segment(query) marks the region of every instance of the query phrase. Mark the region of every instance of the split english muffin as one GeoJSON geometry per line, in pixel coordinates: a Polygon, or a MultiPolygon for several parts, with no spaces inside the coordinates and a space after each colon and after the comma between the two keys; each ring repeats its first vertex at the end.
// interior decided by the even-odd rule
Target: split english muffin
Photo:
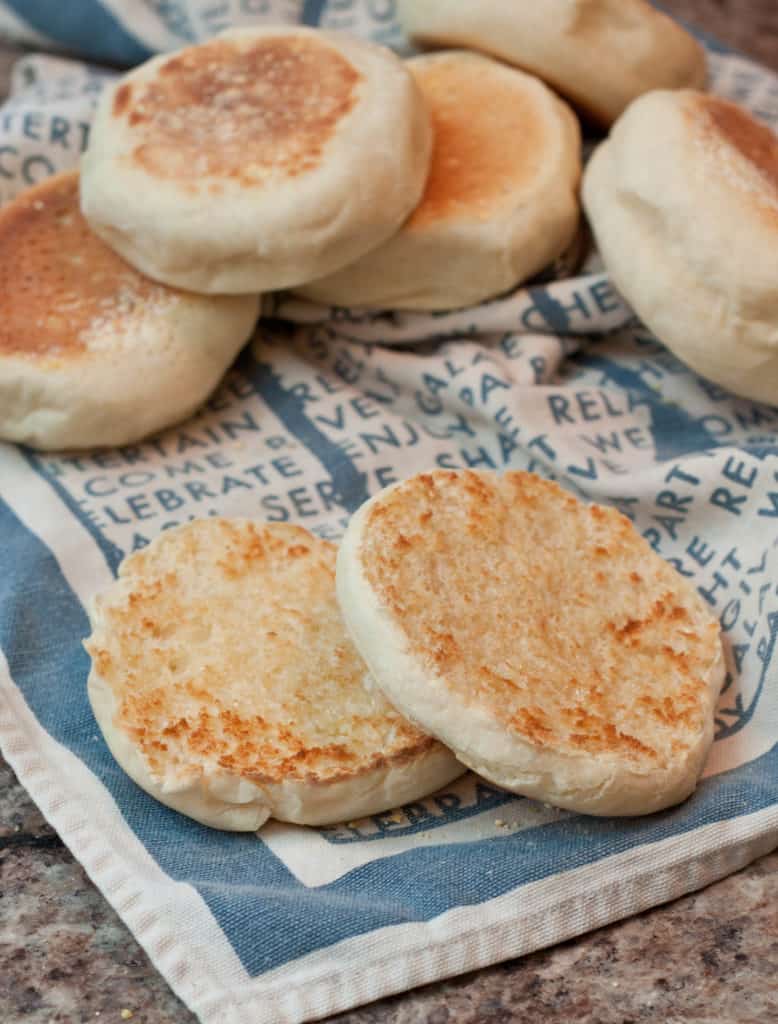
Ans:
{"type": "Polygon", "coordinates": [[[491,0],[398,0],[398,12],[404,28],[412,40],[420,45],[460,46],[486,52],[539,76],[596,121],[609,125],[634,99],[650,90],[660,88],[704,87],[707,75],[704,49],[688,32],[645,0],[544,0],[540,3],[491,0]]]}
{"type": "Polygon", "coordinates": [[[614,283],[652,332],[680,359],[697,372],[740,395],[775,405],[778,399],[778,136],[730,101],[692,91],[658,92],[642,97],[616,123],[608,140],[593,154],[584,178],[584,202],[598,246],[614,283]]]}
{"type": "Polygon", "coordinates": [[[595,815],[632,815],[653,812],[681,801],[694,790],[713,736],[713,712],[725,671],[719,628],[694,588],[651,549],[625,518],[613,509],[583,504],[556,485],[530,474],[440,471],[415,476],[374,496],[352,519],[342,543],[337,564],[337,592],[347,626],[380,687],[403,714],[450,747],[463,763],[504,788],[565,808],[595,815]]]}
{"type": "Polygon", "coordinates": [[[578,188],[581,170],[579,125],[574,115],[540,80],[475,53],[449,52],[411,59],[407,63],[430,110],[435,133],[431,170],[421,202],[396,235],[343,270],[297,289],[298,294],[318,302],[342,306],[426,310],[445,310],[476,304],[516,286],[556,259],[572,241],[579,221],[578,188]]]}
{"type": "Polygon", "coordinates": [[[335,546],[296,526],[214,518],[171,529],[123,562],[116,582],[94,601],[91,611],[92,634],[85,645],[93,661],[87,691],[97,720],[116,761],[145,790],[165,804],[205,824],[228,830],[257,830],[268,817],[301,824],[322,825],[374,813],[423,797],[465,771],[449,751],[405,720],[373,685],[366,666],[348,638],[335,597],[335,546]]]}
{"type": "Polygon", "coordinates": [[[3,296],[3,315],[0,324],[0,438],[46,450],[129,444],[190,415],[214,389],[252,331],[260,309],[256,296],[208,297],[185,293],[157,284],[138,273],[91,232],[79,209],[77,172],[65,172],[26,191],[0,210],[0,290],[3,296]]]}
{"type": "Polygon", "coordinates": [[[418,203],[427,176],[432,140],[428,112],[409,72],[390,50],[351,37],[301,28],[233,29],[203,44],[155,58],[129,73],[100,99],[82,169],[83,212],[96,232],[142,272],[166,283],[208,293],[260,292],[299,284],[339,269],[389,238],[418,203]]]}

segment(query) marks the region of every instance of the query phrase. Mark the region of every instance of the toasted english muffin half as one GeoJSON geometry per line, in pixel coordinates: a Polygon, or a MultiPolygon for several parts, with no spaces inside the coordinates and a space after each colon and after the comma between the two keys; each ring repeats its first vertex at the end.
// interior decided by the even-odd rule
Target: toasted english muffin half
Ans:
{"type": "Polygon", "coordinates": [[[87,688],[96,719],[117,762],[146,791],[165,804],[211,827],[237,831],[258,829],[268,817],[301,824],[322,825],[382,811],[424,796],[449,782],[465,770],[448,750],[404,719],[373,684],[365,664],[350,641],[337,604],[334,583],[336,548],[297,526],[210,517],[170,530],[122,563],[117,581],[92,603],[92,633],[85,645],[93,661],[87,688]]]}
{"type": "Polygon", "coordinates": [[[428,172],[432,135],[427,109],[404,62],[386,48],[347,36],[297,26],[233,29],[202,44],[154,58],[127,74],[100,99],[82,169],[82,207],[93,229],[130,262],[152,278],[205,293],[259,292],[298,284],[337,270],[392,235],[418,202],[428,172]]]}
{"type": "Polygon", "coordinates": [[[694,588],[650,548],[625,517],[613,509],[582,503],[556,485],[531,474],[440,470],[415,476],[374,496],[352,519],[341,546],[337,567],[337,589],[342,611],[355,642],[383,691],[402,713],[450,747],[465,764],[504,788],[565,808],[596,815],[641,815],[680,802],[694,790],[712,740],[714,707],[725,672],[719,628],[694,588]]]}
{"type": "Polygon", "coordinates": [[[260,309],[257,296],[205,297],[162,286],[142,276],[91,232],[79,209],[79,173],[65,171],[24,192],[0,210],[0,293],[3,297],[0,324],[0,439],[24,443],[43,450],[129,444],[187,417],[210,395],[253,330],[260,309]]]}
{"type": "Polygon", "coordinates": [[[407,63],[429,108],[435,133],[430,174],[420,203],[396,235],[343,270],[297,289],[302,296],[331,305],[399,309],[446,310],[478,303],[513,288],[555,260],[572,242],[579,220],[578,186],[581,172],[580,133],[577,117],[539,79],[481,55],[455,50],[414,58],[407,63]]]}

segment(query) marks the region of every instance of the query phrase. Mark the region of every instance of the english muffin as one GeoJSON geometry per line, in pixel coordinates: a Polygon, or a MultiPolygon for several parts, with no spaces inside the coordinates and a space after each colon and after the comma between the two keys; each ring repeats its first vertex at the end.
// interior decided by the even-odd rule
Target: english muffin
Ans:
{"type": "Polygon", "coordinates": [[[778,401],[778,136],[732,102],[693,91],[661,92],[643,97],[626,112],[587,166],[584,187],[585,205],[598,246],[615,285],[658,338],[692,369],[739,395],[774,405],[778,401]]]}
{"type": "Polygon", "coordinates": [[[645,0],[545,0],[541,3],[488,0],[398,0],[398,10],[403,26],[414,42],[424,45],[461,46],[488,53],[541,77],[592,119],[608,126],[637,96],[657,88],[704,87],[707,76],[704,48],[682,27],[645,0]]]}
{"type": "Polygon", "coordinates": [[[29,189],[0,210],[0,291],[4,299],[0,327],[0,438],[46,450],[129,444],[188,416],[213,390],[252,331],[260,309],[257,296],[203,297],[162,286],[142,276],[91,232],[79,209],[78,172],[65,172],[29,189]]]}
{"type": "Polygon", "coordinates": [[[430,109],[435,135],[431,168],[422,200],[406,223],[391,239],[342,270],[298,289],[300,294],[315,301],[342,306],[428,310],[445,310],[478,303],[510,289],[555,260],[574,238],[579,216],[577,192],[580,176],[580,130],[574,114],[540,80],[489,58],[466,52],[447,52],[412,59],[407,63],[430,109]]]}
{"type": "Polygon", "coordinates": [[[403,714],[450,747],[462,762],[502,787],[558,806],[594,815],[634,815],[655,811],[681,801],[694,790],[712,740],[714,707],[725,672],[719,627],[692,586],[654,552],[627,519],[613,509],[582,503],[553,484],[530,474],[440,470],[415,476],[376,495],[354,515],[341,546],[337,567],[337,593],[349,630],[381,689],[403,714]]]}
{"type": "Polygon", "coordinates": [[[348,638],[335,597],[335,547],[298,526],[212,518],[171,529],[122,563],[117,581],[92,603],[92,634],[85,645],[93,661],[87,688],[95,715],[117,763],[143,788],[163,803],[207,825],[228,830],[255,830],[270,816],[285,821],[319,826],[373,813],[425,796],[465,771],[450,752],[403,718],[374,686],[366,666],[348,638]]]}
{"type": "Polygon", "coordinates": [[[141,272],[169,284],[207,293],[255,292],[292,286],[337,270],[390,237],[417,204],[427,177],[432,140],[429,116],[411,74],[390,50],[351,37],[298,27],[235,29],[197,46],[154,58],[122,78],[100,101],[82,168],[82,205],[92,228],[141,272]]]}

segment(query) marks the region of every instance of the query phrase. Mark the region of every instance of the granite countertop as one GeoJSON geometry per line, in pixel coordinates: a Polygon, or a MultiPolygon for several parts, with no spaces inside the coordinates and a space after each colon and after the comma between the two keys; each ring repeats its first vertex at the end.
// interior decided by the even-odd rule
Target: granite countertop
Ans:
{"type": "MultiPolygon", "coordinates": [[[[377,1003],[337,1017],[338,1024],[539,1024],[677,1022],[700,1024],[778,1024],[778,851],[706,890],[546,951],[377,1003]]],[[[195,1020],[154,970],[141,949],[28,798],[8,766],[0,758],[0,1024],[74,1024],[131,1020],[140,1024],[189,1024],[195,1020]]],[[[664,6],[778,69],[778,2],[769,0],[664,0],[664,6]]],[[[11,58],[0,52],[0,89],[11,58]]]]}
{"type": "MultiPolygon", "coordinates": [[[[666,1024],[770,1024],[778,1019],[778,851],[705,890],[581,938],[526,957],[382,1001],[337,1017],[338,1024],[573,1024],[637,1024],[642,1021],[666,1024]]],[[[4,1024],[106,1024],[130,1019],[138,1024],[194,1024],[195,1020],[171,992],[127,930],[30,801],[5,764],[0,761],[0,1021],[4,1024]]]]}

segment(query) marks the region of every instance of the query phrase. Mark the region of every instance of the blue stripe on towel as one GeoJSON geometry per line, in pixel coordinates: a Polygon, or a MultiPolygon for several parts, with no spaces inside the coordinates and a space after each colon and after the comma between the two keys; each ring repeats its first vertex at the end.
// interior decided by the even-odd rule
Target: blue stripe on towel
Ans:
{"type": "Polygon", "coordinates": [[[301,19],[302,23],[309,26],[317,26],[320,24],[322,15],[328,0],[304,0],[301,19]]]}
{"type": "Polygon", "coordinates": [[[196,887],[248,972],[253,976],[341,940],[400,922],[426,921],[454,907],[480,904],[522,885],[710,824],[749,814],[778,803],[778,746],[749,764],[703,782],[689,802],[668,811],[639,819],[601,819],[574,817],[499,838],[416,849],[369,863],[326,885],[311,889],[300,883],[254,834],[240,835],[213,831],[168,809],[144,794],[116,765],[99,734],[85,693],[89,661],[80,643],[89,631],[87,616],[50,551],[0,499],[0,640],[13,678],[41,725],[82,760],[108,788],[129,826],[168,876],[196,887]]]}
{"type": "Polygon", "coordinates": [[[5,5],[32,28],[79,56],[92,60],[127,66],[139,63],[151,56],[152,52],[124,28],[114,15],[96,0],[5,0],[5,5]]]}

